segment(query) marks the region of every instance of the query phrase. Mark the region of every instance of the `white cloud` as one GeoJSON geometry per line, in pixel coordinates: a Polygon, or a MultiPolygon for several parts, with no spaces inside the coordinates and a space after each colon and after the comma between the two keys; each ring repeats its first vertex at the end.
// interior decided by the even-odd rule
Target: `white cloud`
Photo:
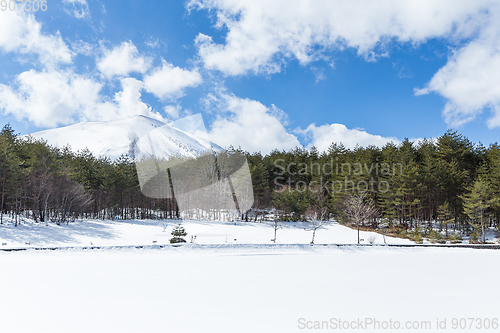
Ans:
{"type": "Polygon", "coordinates": [[[336,123],[317,126],[313,123],[304,130],[299,132],[312,138],[309,147],[315,146],[320,151],[327,151],[332,143],[342,143],[346,148],[353,149],[358,145],[364,147],[371,145],[381,147],[390,142],[399,143],[399,139],[392,137],[384,137],[377,135],[370,134],[363,130],[357,129],[348,129],[345,125],[336,123]]]}
{"type": "Polygon", "coordinates": [[[163,108],[163,109],[165,113],[166,113],[174,120],[178,119],[180,116],[181,109],[180,105],[168,105],[163,108]]]}
{"type": "Polygon", "coordinates": [[[483,24],[483,20],[487,13],[484,9],[493,6],[494,1],[490,0],[477,1],[457,0],[434,1],[428,0],[401,1],[395,0],[375,1],[342,1],[320,0],[312,2],[307,0],[278,0],[274,1],[262,0],[191,0],[188,5],[189,9],[204,9],[214,11],[217,16],[216,27],[228,29],[224,44],[214,43],[211,37],[200,33],[195,40],[201,58],[206,68],[219,70],[228,75],[237,75],[262,72],[269,73],[279,72],[284,61],[294,58],[304,65],[322,57],[324,52],[334,49],[354,48],[361,55],[369,59],[386,54],[385,47],[392,41],[416,43],[425,42],[428,38],[441,37],[466,38],[472,37],[483,24]]]}
{"type": "Polygon", "coordinates": [[[489,128],[493,128],[500,127],[500,106],[497,104],[492,107],[492,115],[490,119],[489,117],[487,124],[489,128]]]}
{"type": "Polygon", "coordinates": [[[115,93],[115,101],[117,102],[120,112],[120,116],[126,117],[130,117],[136,115],[143,115],[147,116],[151,113],[152,109],[147,105],[141,101],[141,92],[140,92],[143,88],[143,82],[138,80],[134,78],[121,78],[122,91],[115,93]]]}
{"type": "MultiPolygon", "coordinates": [[[[459,126],[472,120],[485,110],[491,110],[491,115],[487,122],[489,128],[500,127],[500,2],[492,0],[469,1],[465,0],[445,0],[441,1],[421,0],[342,1],[320,0],[312,2],[305,0],[253,0],[191,0],[187,6],[191,9],[207,10],[216,13],[216,28],[227,29],[224,43],[215,43],[211,37],[200,33],[195,40],[200,58],[207,69],[218,70],[227,75],[243,75],[249,73],[278,73],[287,61],[294,59],[305,65],[320,59],[328,60],[329,52],[351,48],[368,60],[389,55],[388,48],[395,43],[403,43],[417,45],[433,38],[444,38],[451,42],[453,53],[444,67],[440,69],[423,89],[415,89],[416,96],[433,92],[438,93],[446,99],[443,116],[448,125],[459,126]]],[[[407,67],[401,66],[400,77],[412,76],[407,67]]]]}
{"type": "Polygon", "coordinates": [[[144,42],[145,45],[149,47],[154,49],[160,46],[160,40],[157,38],[153,38],[152,35],[149,39],[144,42]]]}
{"type": "Polygon", "coordinates": [[[315,79],[316,83],[317,83],[323,80],[327,80],[325,79],[327,78],[324,72],[324,69],[319,69],[317,68],[312,66],[311,69],[315,77],[315,79]]]}
{"type": "MultiPolygon", "coordinates": [[[[209,133],[211,140],[223,147],[227,147],[231,145],[249,151],[260,151],[265,154],[270,152],[274,149],[287,150],[301,145],[296,137],[288,132],[276,114],[278,109],[275,107],[269,108],[257,101],[235,97],[234,95],[223,94],[216,100],[214,109],[221,113],[217,115],[215,120],[211,123],[211,129],[209,133]]],[[[211,103],[214,103],[214,96],[209,96],[212,100],[211,103]]]]}
{"type": "MultiPolygon", "coordinates": [[[[53,127],[70,124],[81,121],[102,121],[119,119],[136,115],[144,115],[162,120],[162,116],[141,100],[141,92],[144,88],[143,82],[130,77],[120,78],[122,90],[109,97],[102,93],[105,82],[90,74],[77,74],[74,67],[60,67],[59,64],[72,64],[72,55],[76,53],[91,56],[95,46],[80,40],[72,43],[73,54],[59,34],[51,35],[42,33],[42,27],[31,14],[6,11],[0,13],[0,51],[22,54],[38,54],[42,70],[31,70],[20,73],[11,84],[0,84],[0,114],[11,114],[19,120],[26,119],[38,127],[53,127]]],[[[103,58],[99,60],[97,66],[108,78],[116,75],[124,76],[132,72],[144,73],[150,68],[150,59],[140,55],[136,47],[130,42],[125,42],[111,50],[105,50],[103,58]]],[[[85,1],[68,1],[85,5],[85,1]]]]}
{"type": "Polygon", "coordinates": [[[103,112],[110,106],[102,103],[97,110],[100,98],[99,93],[102,85],[89,78],[77,75],[68,71],[48,71],[38,72],[34,70],[21,73],[17,78],[18,91],[6,85],[0,85],[0,107],[20,119],[26,118],[37,126],[53,127],[62,124],[72,124],[79,115],[85,116],[103,112]]]}
{"type": "Polygon", "coordinates": [[[32,14],[28,14],[21,12],[7,10],[0,12],[0,50],[7,52],[17,52],[23,54],[37,54],[41,63],[47,67],[53,67],[61,63],[70,63],[72,59],[72,53],[61,37],[59,33],[52,35],[42,33],[42,28],[41,24],[37,22],[32,14]]]}
{"type": "Polygon", "coordinates": [[[111,50],[104,50],[104,56],[98,61],[97,65],[98,69],[108,78],[115,76],[125,76],[133,72],[144,73],[150,68],[151,61],[150,59],[139,54],[138,50],[132,42],[128,41],[122,43],[111,50]]]}
{"type": "Polygon", "coordinates": [[[125,78],[121,80],[122,91],[115,93],[114,101],[102,96],[101,91],[103,84],[90,77],[77,74],[68,70],[63,71],[47,70],[40,72],[32,70],[19,74],[16,81],[17,89],[0,83],[0,109],[15,116],[19,120],[26,119],[40,127],[53,127],[70,124],[80,121],[100,121],[120,119],[136,115],[144,115],[162,120],[161,115],[152,111],[150,107],[141,101],[142,82],[133,78],[125,78]]]}
{"type": "Polygon", "coordinates": [[[86,0],[63,0],[63,4],[66,5],[64,9],[66,13],[74,17],[79,19],[90,18],[90,13],[88,4],[86,0]]]}
{"type": "Polygon", "coordinates": [[[175,67],[171,64],[162,59],[162,66],[153,70],[152,73],[144,77],[144,81],[146,90],[161,99],[171,98],[170,99],[181,97],[185,88],[198,86],[202,81],[202,76],[195,70],[190,71],[179,67],[175,67]]]}
{"type": "Polygon", "coordinates": [[[77,40],[70,43],[72,49],[75,53],[80,54],[91,57],[95,51],[95,45],[85,42],[81,40],[77,40]]]}
{"type": "Polygon", "coordinates": [[[438,71],[424,88],[415,90],[416,95],[421,95],[436,92],[446,98],[447,102],[443,111],[443,115],[448,125],[459,126],[474,119],[485,109],[490,109],[492,114],[487,124],[491,128],[500,126],[500,22],[494,21],[488,29],[483,31],[480,37],[461,49],[457,50],[449,59],[447,64],[438,71]]]}

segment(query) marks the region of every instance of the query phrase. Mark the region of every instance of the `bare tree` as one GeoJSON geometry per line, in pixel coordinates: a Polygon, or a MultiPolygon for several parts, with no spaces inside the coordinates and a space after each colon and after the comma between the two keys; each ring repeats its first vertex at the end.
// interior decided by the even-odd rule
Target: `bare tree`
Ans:
{"type": "Polygon", "coordinates": [[[84,210],[89,207],[92,201],[90,197],[85,191],[82,185],[74,183],[66,179],[66,183],[62,191],[58,192],[58,197],[59,207],[55,210],[59,210],[59,214],[58,224],[64,222],[68,223],[70,218],[74,221],[77,216],[84,210]]]}
{"type": "Polygon", "coordinates": [[[365,222],[369,218],[374,216],[377,212],[374,202],[366,197],[367,191],[359,193],[355,193],[348,197],[346,199],[344,203],[346,208],[346,214],[351,223],[357,226],[358,240],[358,245],[360,242],[360,224],[365,222]]]}
{"type": "Polygon", "coordinates": [[[36,222],[38,218],[42,222],[46,221],[48,213],[48,203],[55,188],[56,187],[52,186],[53,180],[53,173],[50,173],[49,170],[42,170],[42,171],[34,173],[29,176],[31,191],[31,195],[35,208],[33,212],[36,222]]]}
{"type": "Polygon", "coordinates": [[[326,221],[327,216],[328,212],[328,208],[327,207],[324,207],[320,208],[310,208],[305,214],[306,220],[310,222],[311,223],[310,227],[306,228],[306,230],[311,231],[313,231],[312,235],[312,239],[310,244],[314,244],[315,234],[316,234],[316,230],[322,227],[326,221]]]}
{"type": "Polygon", "coordinates": [[[275,219],[273,222],[274,234],[274,238],[270,241],[274,241],[272,242],[276,243],[277,230],[282,228],[281,221],[279,219],[275,219]]]}

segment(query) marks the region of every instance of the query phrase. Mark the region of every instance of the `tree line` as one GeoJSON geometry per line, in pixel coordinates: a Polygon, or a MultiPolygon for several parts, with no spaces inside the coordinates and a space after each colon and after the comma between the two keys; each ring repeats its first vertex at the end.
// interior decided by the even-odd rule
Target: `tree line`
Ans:
{"type": "Polygon", "coordinates": [[[31,137],[23,138],[15,134],[10,125],[5,125],[0,134],[0,224],[3,223],[4,216],[8,215],[16,224],[24,218],[30,218],[38,222],[48,222],[65,223],[81,218],[114,219],[118,217],[122,219],[173,218],[178,217],[178,209],[173,199],[154,199],[146,197],[141,193],[134,162],[125,155],[113,161],[105,157],[96,158],[88,149],[74,153],[70,147],[60,148],[53,147],[41,140],[36,140],[31,137]]]}
{"type": "Polygon", "coordinates": [[[367,200],[374,203],[375,211],[368,220],[363,222],[364,226],[374,228],[386,227],[403,236],[409,230],[421,229],[431,233],[436,227],[446,233],[451,230],[470,235],[472,241],[484,241],[485,228],[499,226],[500,216],[500,147],[497,142],[486,147],[481,143],[475,144],[455,131],[448,131],[443,135],[433,140],[410,141],[406,139],[399,144],[389,143],[382,147],[371,146],[347,149],[340,143],[332,143],[327,151],[321,152],[314,148],[308,149],[300,147],[287,151],[274,151],[265,156],[258,153],[248,154],[255,194],[254,207],[264,212],[270,207],[277,208],[282,220],[298,220],[307,218],[311,209],[317,212],[319,207],[327,207],[331,218],[350,224],[348,204],[354,195],[364,192],[367,200]]]}
{"type": "MultiPolygon", "coordinates": [[[[387,227],[402,232],[437,225],[440,229],[464,232],[484,241],[484,230],[489,227],[498,227],[500,218],[500,146],[496,143],[488,145],[476,144],[457,132],[449,131],[436,139],[413,142],[406,139],[400,144],[389,143],[382,147],[371,146],[348,149],[340,143],[333,143],[326,152],[300,147],[286,151],[274,151],[266,155],[244,152],[240,149],[228,149],[245,155],[251,172],[254,198],[252,209],[241,216],[245,220],[256,220],[267,214],[274,213],[281,220],[302,220],[320,214],[348,223],[346,202],[356,193],[365,193],[366,199],[374,203],[376,213],[363,226],[372,228],[387,227]]],[[[16,223],[23,218],[31,218],[36,221],[64,223],[80,218],[120,219],[178,218],[180,212],[175,198],[153,198],[145,196],[141,191],[135,163],[130,157],[123,156],[113,161],[105,157],[96,157],[88,150],[73,152],[70,147],[56,148],[43,141],[17,136],[9,124],[0,133],[0,224],[6,214],[16,223]]]]}

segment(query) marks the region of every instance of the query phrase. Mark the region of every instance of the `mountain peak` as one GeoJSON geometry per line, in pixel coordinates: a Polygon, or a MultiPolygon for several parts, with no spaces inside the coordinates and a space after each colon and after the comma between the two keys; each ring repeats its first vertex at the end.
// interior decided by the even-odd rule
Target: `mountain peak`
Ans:
{"type": "Polygon", "coordinates": [[[133,149],[135,144],[140,138],[154,130],[156,133],[155,138],[162,141],[163,155],[169,155],[180,154],[184,156],[195,156],[211,148],[220,149],[218,146],[180,130],[168,124],[156,119],[141,115],[136,115],[132,117],[118,120],[97,122],[84,122],[63,127],[37,132],[30,135],[36,139],[44,139],[51,145],[59,147],[70,146],[73,151],[79,151],[87,148],[97,156],[106,156],[113,160],[122,155],[126,155],[130,157],[134,157],[133,149]]]}

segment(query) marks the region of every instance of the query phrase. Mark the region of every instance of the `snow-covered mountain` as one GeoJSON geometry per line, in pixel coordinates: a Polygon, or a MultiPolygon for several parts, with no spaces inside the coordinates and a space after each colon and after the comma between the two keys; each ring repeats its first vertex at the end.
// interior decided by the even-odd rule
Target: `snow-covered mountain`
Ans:
{"type": "Polygon", "coordinates": [[[179,129],[167,123],[144,116],[137,115],[130,118],[120,120],[99,122],[85,122],[59,128],[42,131],[30,134],[36,139],[46,140],[48,144],[59,147],[70,146],[74,152],[87,148],[97,156],[105,156],[115,159],[124,154],[134,158],[134,145],[148,134],[153,137],[155,147],[159,146],[162,155],[170,155],[179,154],[185,156],[195,156],[210,149],[219,150],[223,149],[212,143],[207,139],[179,129]]]}

